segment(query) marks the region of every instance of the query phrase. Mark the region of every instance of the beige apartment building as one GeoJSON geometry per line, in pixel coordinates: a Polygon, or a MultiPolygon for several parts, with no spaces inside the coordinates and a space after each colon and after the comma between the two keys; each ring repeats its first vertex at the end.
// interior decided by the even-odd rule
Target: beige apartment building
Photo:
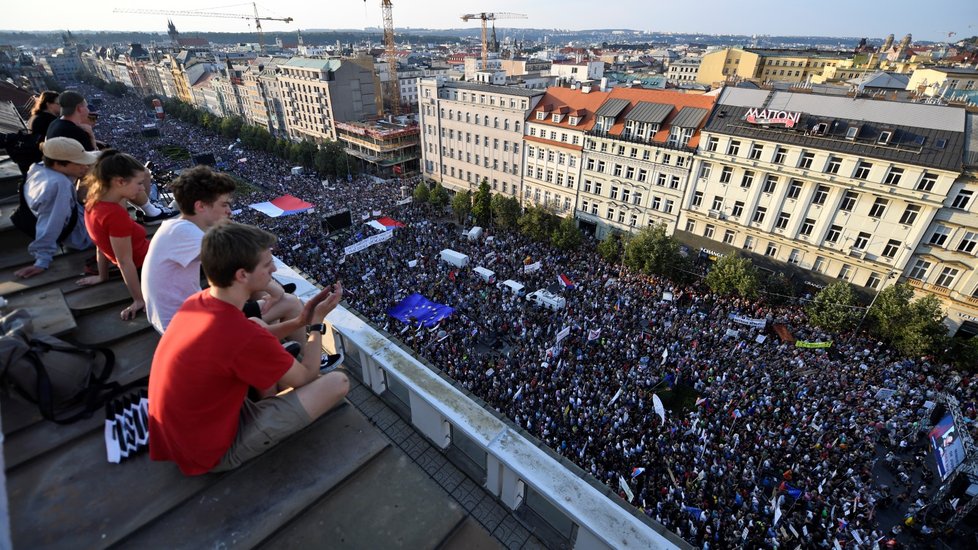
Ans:
{"type": "Polygon", "coordinates": [[[908,282],[920,292],[933,294],[941,301],[946,313],[945,323],[952,334],[978,336],[978,144],[978,117],[973,113],[967,113],[967,134],[964,157],[964,170],[951,187],[944,200],[944,206],[937,214],[911,258],[905,273],[908,282]]]}
{"type": "Polygon", "coordinates": [[[426,177],[441,182],[446,188],[457,191],[476,189],[483,180],[487,180],[494,192],[517,196],[520,190],[524,123],[527,113],[537,105],[545,91],[463,82],[446,81],[441,78],[421,79],[419,86],[422,159],[421,168],[426,177]]]}
{"type": "Polygon", "coordinates": [[[544,206],[560,216],[574,216],[584,159],[584,144],[586,140],[586,133],[594,127],[597,121],[595,114],[608,98],[611,93],[593,90],[589,85],[580,89],[553,87],[547,89],[545,94],[526,118],[526,129],[523,137],[525,145],[522,199],[523,205],[534,204],[544,206]]]}
{"type": "Polygon", "coordinates": [[[610,231],[628,232],[659,224],[665,225],[668,235],[674,232],[700,133],[715,102],[715,97],[641,88],[615,88],[594,113],[594,125],[585,132],[584,164],[579,186],[576,213],[581,229],[600,238],[606,237],[610,231]]]}
{"type": "Polygon", "coordinates": [[[729,88],[724,90],[703,133],[680,218],[678,237],[724,254],[741,249],[771,263],[784,262],[829,278],[839,278],[878,291],[908,270],[912,257],[950,196],[961,168],[965,114],[960,108],[747,89],[729,88]]]}
{"type": "Polygon", "coordinates": [[[293,139],[309,139],[313,141],[336,140],[335,121],[355,121],[377,114],[377,100],[372,63],[365,62],[363,58],[355,59],[327,58],[319,59],[294,57],[278,65],[277,78],[288,135],[293,139]]]}
{"type": "Polygon", "coordinates": [[[695,82],[712,86],[732,80],[772,81],[805,83],[811,76],[821,75],[827,67],[835,66],[852,57],[850,53],[838,52],[825,52],[814,50],[779,50],[727,48],[703,54],[695,82]]]}
{"type": "Polygon", "coordinates": [[[907,86],[907,90],[925,95],[930,97],[939,96],[951,97],[957,92],[978,90],[978,70],[971,68],[947,67],[920,67],[913,71],[907,86]]]}

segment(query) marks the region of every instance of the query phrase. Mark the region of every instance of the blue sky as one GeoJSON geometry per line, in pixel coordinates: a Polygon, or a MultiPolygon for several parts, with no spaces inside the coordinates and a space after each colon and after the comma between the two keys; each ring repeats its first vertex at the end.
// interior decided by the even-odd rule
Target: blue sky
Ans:
{"type": "MultiPolygon", "coordinates": [[[[654,0],[612,0],[607,3],[581,0],[538,0],[533,2],[509,0],[393,0],[394,26],[440,28],[476,26],[477,22],[462,23],[461,14],[483,11],[523,13],[529,18],[500,21],[499,26],[572,29],[611,28],[714,34],[762,34],[844,36],[881,38],[892,32],[899,38],[909,32],[921,40],[944,40],[951,31],[957,39],[978,34],[978,3],[973,0],[949,0],[869,2],[854,0],[696,0],[686,2],[654,0]]],[[[179,10],[209,10],[217,12],[251,14],[251,4],[214,4],[176,0],[152,4],[109,0],[50,0],[41,8],[28,2],[4,2],[0,27],[7,30],[118,30],[165,31],[167,17],[172,18],[181,32],[204,31],[231,32],[252,30],[253,23],[245,20],[157,15],[116,14],[112,8],[125,6],[179,10]]],[[[380,0],[329,0],[322,2],[292,0],[258,1],[260,14],[272,17],[291,17],[296,20],[289,24],[271,21],[262,24],[265,31],[325,28],[361,28],[381,25],[380,0]]]]}

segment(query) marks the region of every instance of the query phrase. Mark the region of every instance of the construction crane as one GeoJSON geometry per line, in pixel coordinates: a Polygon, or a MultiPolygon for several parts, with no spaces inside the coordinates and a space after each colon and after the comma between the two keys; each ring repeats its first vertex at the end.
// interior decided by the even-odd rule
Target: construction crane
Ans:
{"type": "Polygon", "coordinates": [[[388,112],[395,116],[399,116],[401,103],[399,81],[397,73],[397,60],[393,21],[391,0],[381,0],[381,4],[384,23],[384,39],[385,51],[384,58],[388,66],[389,80],[384,83],[383,92],[384,98],[388,105],[388,112]]]}
{"type": "Polygon", "coordinates": [[[483,12],[481,13],[463,15],[461,19],[466,22],[473,19],[481,19],[481,25],[482,66],[483,71],[487,68],[488,53],[487,32],[487,21],[494,21],[500,19],[527,19],[526,15],[522,14],[502,12],[490,13],[483,12]]]}
{"type": "Polygon", "coordinates": [[[183,10],[165,10],[122,8],[115,8],[112,13],[126,13],[182,16],[203,17],[229,18],[254,20],[258,36],[260,49],[263,56],[266,52],[263,32],[261,21],[281,21],[287,23],[293,22],[293,18],[289,17],[282,18],[268,17],[263,17],[259,15],[257,6],[253,1],[252,6],[254,11],[253,15],[208,12],[183,10]]]}

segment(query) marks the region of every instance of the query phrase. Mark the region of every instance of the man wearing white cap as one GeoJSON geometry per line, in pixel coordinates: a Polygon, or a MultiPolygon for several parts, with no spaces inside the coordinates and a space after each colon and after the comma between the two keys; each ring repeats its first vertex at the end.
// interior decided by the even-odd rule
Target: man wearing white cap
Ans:
{"type": "Polygon", "coordinates": [[[80,250],[93,246],[85,227],[83,207],[78,203],[74,181],[85,176],[98,157],[98,152],[87,152],[78,141],[65,137],[53,137],[42,143],[43,161],[30,167],[24,187],[23,202],[35,217],[34,238],[27,249],[35,259],[34,265],[15,271],[15,277],[28,278],[44,272],[49,266],[60,245],[80,250]]]}

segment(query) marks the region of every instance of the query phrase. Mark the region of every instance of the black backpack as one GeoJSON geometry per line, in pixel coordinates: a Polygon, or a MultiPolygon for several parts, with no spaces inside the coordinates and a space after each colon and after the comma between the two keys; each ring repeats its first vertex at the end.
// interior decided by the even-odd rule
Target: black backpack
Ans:
{"type": "Polygon", "coordinates": [[[108,381],[112,374],[115,358],[111,349],[81,347],[75,346],[48,335],[34,333],[30,314],[25,310],[19,309],[0,317],[0,380],[23,398],[37,405],[43,418],[59,424],[68,424],[89,417],[117,396],[133,388],[147,385],[148,376],[125,385],[108,381]]]}

